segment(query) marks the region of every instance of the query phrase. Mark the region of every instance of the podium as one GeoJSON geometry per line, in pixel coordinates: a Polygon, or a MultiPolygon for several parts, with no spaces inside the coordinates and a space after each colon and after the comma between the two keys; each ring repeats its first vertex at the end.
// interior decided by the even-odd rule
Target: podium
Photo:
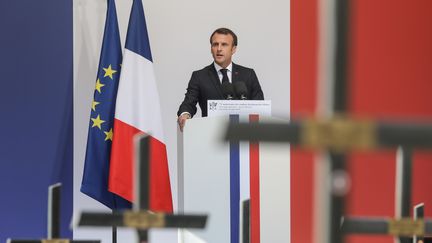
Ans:
{"type": "Polygon", "coordinates": [[[194,118],[187,121],[183,133],[178,132],[178,208],[181,213],[204,213],[209,215],[206,229],[202,231],[192,231],[184,234],[180,233],[181,242],[188,243],[202,242],[215,243],[225,242],[236,243],[243,242],[242,232],[241,205],[243,201],[250,198],[250,219],[249,238],[252,243],[267,243],[290,242],[290,149],[288,144],[271,143],[227,142],[222,140],[229,122],[239,122],[282,121],[277,118],[242,115],[225,115],[216,117],[194,118]]]}

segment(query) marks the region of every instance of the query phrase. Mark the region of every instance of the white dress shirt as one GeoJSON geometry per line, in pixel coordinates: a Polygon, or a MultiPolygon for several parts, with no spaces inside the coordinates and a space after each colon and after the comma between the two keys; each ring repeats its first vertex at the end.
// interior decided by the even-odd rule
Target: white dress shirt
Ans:
{"type": "MultiPolygon", "coordinates": [[[[222,80],[223,76],[221,71],[219,70],[223,69],[223,68],[214,62],[214,66],[217,72],[220,82],[222,82],[222,80]]],[[[226,67],[227,71],[227,75],[230,83],[232,83],[232,62],[226,67]]]]}

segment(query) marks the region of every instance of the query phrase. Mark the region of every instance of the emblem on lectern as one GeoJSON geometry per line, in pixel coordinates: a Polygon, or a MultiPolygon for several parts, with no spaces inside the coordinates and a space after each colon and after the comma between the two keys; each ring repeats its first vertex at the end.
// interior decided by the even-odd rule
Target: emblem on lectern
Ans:
{"type": "Polygon", "coordinates": [[[213,102],[215,101],[209,103],[209,109],[212,110],[216,110],[217,102],[213,102]]]}

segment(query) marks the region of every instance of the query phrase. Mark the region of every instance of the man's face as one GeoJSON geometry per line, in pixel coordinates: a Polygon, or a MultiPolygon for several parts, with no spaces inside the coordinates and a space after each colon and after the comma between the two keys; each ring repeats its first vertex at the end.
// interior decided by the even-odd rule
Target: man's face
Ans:
{"type": "Polygon", "coordinates": [[[211,52],[215,62],[222,67],[225,68],[231,63],[232,57],[236,50],[236,46],[233,45],[233,38],[231,35],[227,34],[227,35],[215,33],[212,38],[211,45],[211,52]]]}

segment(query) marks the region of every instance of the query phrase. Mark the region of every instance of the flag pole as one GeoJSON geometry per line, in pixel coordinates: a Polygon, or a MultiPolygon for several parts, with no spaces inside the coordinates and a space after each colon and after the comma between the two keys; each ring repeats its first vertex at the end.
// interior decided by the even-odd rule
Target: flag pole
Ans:
{"type": "Polygon", "coordinates": [[[117,228],[116,226],[112,226],[112,243],[117,243],[117,228]]]}

